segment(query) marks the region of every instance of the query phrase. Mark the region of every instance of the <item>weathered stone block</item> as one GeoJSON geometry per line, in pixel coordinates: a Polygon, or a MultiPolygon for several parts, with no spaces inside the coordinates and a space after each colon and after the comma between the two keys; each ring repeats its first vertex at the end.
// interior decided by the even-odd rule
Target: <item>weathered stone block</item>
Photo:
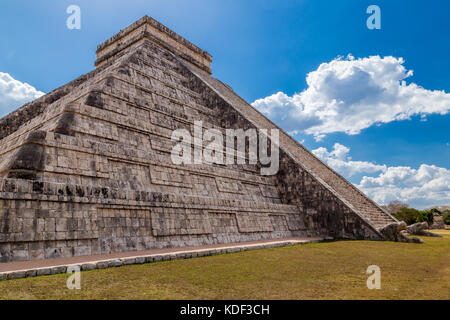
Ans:
{"type": "Polygon", "coordinates": [[[65,266],[55,266],[57,267],[52,267],[51,270],[51,274],[61,274],[66,273],[67,269],[67,267],[65,266]]]}
{"type": "Polygon", "coordinates": [[[9,273],[8,272],[7,279],[9,280],[25,278],[26,276],[26,271],[14,271],[9,273]]]}
{"type": "Polygon", "coordinates": [[[36,272],[37,276],[51,275],[51,268],[39,268],[41,269],[37,269],[36,272]]]}
{"type": "Polygon", "coordinates": [[[98,269],[102,269],[109,268],[110,267],[110,263],[107,261],[99,261],[101,262],[97,262],[97,267],[98,269]]]}
{"type": "Polygon", "coordinates": [[[136,258],[123,258],[125,259],[121,259],[121,260],[124,266],[125,265],[131,265],[136,264],[136,258]]]}
{"type": "Polygon", "coordinates": [[[30,270],[26,271],[26,277],[33,277],[37,276],[37,270],[30,270]]]}
{"type": "Polygon", "coordinates": [[[137,264],[144,264],[146,261],[145,257],[136,257],[135,262],[137,264]]]}
{"type": "Polygon", "coordinates": [[[109,261],[109,267],[119,267],[123,265],[123,262],[120,260],[117,259],[109,261]]]}
{"type": "Polygon", "coordinates": [[[145,263],[151,263],[155,261],[153,256],[149,256],[145,257],[145,263]]]}
{"type": "Polygon", "coordinates": [[[97,269],[97,264],[95,263],[86,263],[81,265],[81,270],[84,271],[89,271],[97,269]]]}

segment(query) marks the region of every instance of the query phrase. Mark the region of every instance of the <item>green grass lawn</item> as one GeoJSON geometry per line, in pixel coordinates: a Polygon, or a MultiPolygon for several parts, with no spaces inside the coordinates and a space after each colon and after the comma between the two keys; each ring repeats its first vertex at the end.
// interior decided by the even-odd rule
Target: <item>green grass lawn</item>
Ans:
{"type": "Polygon", "coordinates": [[[438,231],[445,236],[441,238],[423,237],[425,244],[411,244],[388,242],[354,241],[340,241],[302,245],[183,260],[90,271],[82,273],[81,290],[69,290],[66,286],[67,275],[57,275],[0,282],[0,299],[450,299],[450,231],[438,231]],[[381,290],[369,290],[366,286],[367,275],[364,273],[369,265],[378,265],[381,269],[381,290]]]}

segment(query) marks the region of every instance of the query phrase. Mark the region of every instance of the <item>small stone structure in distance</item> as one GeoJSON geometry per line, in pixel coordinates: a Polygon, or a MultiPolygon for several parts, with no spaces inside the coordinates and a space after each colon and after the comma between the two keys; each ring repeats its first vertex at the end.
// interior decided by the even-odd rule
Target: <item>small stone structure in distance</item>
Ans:
{"type": "Polygon", "coordinates": [[[318,159],[290,136],[280,130],[280,169],[275,176],[260,176],[260,165],[173,165],[170,155],[172,147],[171,132],[182,127],[192,132],[194,121],[202,120],[204,128],[273,129],[278,127],[242,99],[228,86],[211,76],[211,55],[146,15],[99,46],[97,52],[96,69],[24,106],[0,120],[0,262],[110,253],[168,247],[176,247],[294,237],[320,236],[337,238],[383,240],[388,238],[380,232],[382,228],[397,221],[351,184],[318,159]]]}

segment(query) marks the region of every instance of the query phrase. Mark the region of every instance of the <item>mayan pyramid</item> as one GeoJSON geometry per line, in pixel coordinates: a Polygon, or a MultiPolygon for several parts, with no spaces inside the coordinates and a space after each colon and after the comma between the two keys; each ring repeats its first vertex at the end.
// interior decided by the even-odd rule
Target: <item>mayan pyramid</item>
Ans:
{"type": "Polygon", "coordinates": [[[275,125],[240,97],[228,86],[211,76],[212,56],[150,17],[145,16],[105,42],[98,46],[95,70],[22,107],[0,120],[0,262],[121,252],[157,248],[251,241],[264,239],[315,236],[339,238],[384,240],[381,228],[397,221],[350,183],[331,169],[283,131],[279,133],[280,169],[276,175],[266,176],[260,174],[261,164],[216,165],[212,164],[174,165],[170,157],[172,147],[171,132],[180,128],[192,131],[194,121],[202,120],[204,128],[277,129],[275,125]]]}

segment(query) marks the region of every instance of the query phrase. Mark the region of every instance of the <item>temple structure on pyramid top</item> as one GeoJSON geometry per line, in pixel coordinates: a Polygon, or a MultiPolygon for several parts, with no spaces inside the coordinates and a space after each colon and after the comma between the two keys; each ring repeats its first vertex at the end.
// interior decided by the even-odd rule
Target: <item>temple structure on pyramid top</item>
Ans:
{"type": "Polygon", "coordinates": [[[111,253],[169,247],[177,247],[297,237],[325,237],[352,239],[396,240],[382,231],[398,221],[236,94],[231,88],[212,76],[212,56],[152,18],[145,16],[100,45],[97,50],[96,69],[22,107],[0,120],[0,262],[111,253]],[[204,130],[213,129],[224,133],[228,129],[278,130],[279,170],[273,175],[261,175],[262,163],[204,164],[174,164],[171,157],[175,142],[171,136],[176,129],[194,134],[194,124],[200,120],[204,130]]]}

